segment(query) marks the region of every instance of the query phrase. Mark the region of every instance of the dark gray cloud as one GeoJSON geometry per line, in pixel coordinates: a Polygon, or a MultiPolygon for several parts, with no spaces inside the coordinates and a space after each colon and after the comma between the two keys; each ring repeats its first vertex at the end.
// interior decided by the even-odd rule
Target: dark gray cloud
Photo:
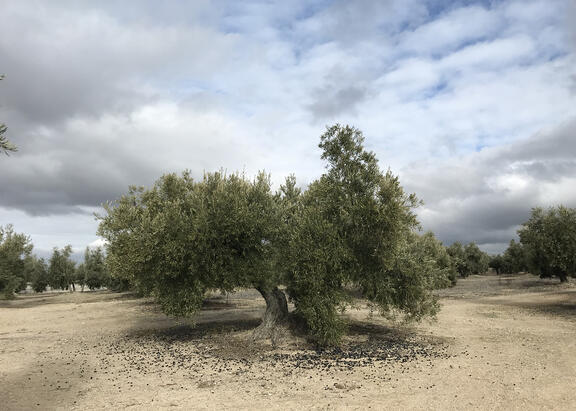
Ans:
{"type": "Polygon", "coordinates": [[[576,39],[572,17],[562,21],[569,0],[509,0],[496,2],[389,0],[295,2],[227,1],[161,2],[126,0],[41,2],[33,0],[5,0],[0,17],[0,72],[8,76],[0,85],[0,120],[9,126],[9,137],[21,151],[0,161],[0,224],[14,222],[19,230],[32,234],[44,250],[76,240],[78,250],[95,239],[96,224],[89,215],[100,203],[120,196],[130,184],[149,185],[164,172],[191,169],[195,177],[222,167],[252,175],[261,168],[270,171],[276,183],[292,172],[307,183],[323,172],[316,141],[328,122],[349,123],[363,130],[368,146],[375,149],[385,165],[401,171],[401,181],[427,203],[420,211],[424,227],[436,231],[445,242],[474,240],[493,250],[509,240],[532,206],[576,202],[571,185],[575,170],[574,123],[550,130],[574,114],[575,93],[571,92],[576,40],[569,48],[566,38],[576,39]]]}
{"type": "Polygon", "coordinates": [[[351,86],[339,87],[337,84],[329,85],[317,90],[315,94],[315,101],[310,104],[310,110],[315,119],[322,119],[333,118],[344,113],[356,113],[356,109],[358,105],[367,98],[368,91],[365,87],[357,86],[351,86]]]}
{"type": "MultiPolygon", "coordinates": [[[[137,12],[131,19],[122,18],[127,8],[118,2],[105,2],[94,8],[91,1],[81,4],[25,2],[9,1],[0,16],[0,40],[1,70],[7,76],[2,88],[0,104],[7,110],[17,112],[30,123],[49,124],[73,117],[84,116],[98,117],[104,113],[128,113],[135,108],[165,96],[166,86],[164,79],[169,78],[174,82],[209,74],[215,66],[225,66],[242,53],[234,46],[234,37],[226,35],[195,21],[195,14],[188,12],[189,25],[178,24],[173,7],[162,9],[176,20],[171,26],[164,25],[161,20],[152,21],[151,15],[156,7],[142,8],[150,13],[137,12]],[[209,41],[211,48],[203,47],[209,41]]],[[[187,13],[191,8],[184,5],[180,13],[187,13]]]]}
{"type": "Polygon", "coordinates": [[[447,245],[456,241],[467,242],[474,241],[494,252],[500,252],[512,238],[516,238],[516,229],[528,218],[531,208],[541,206],[545,207],[560,204],[576,208],[576,193],[573,189],[576,185],[576,118],[556,128],[507,145],[486,150],[446,164],[436,164],[433,168],[414,165],[412,169],[405,169],[400,175],[408,190],[414,191],[424,200],[425,205],[419,212],[425,229],[433,230],[447,245]]]}

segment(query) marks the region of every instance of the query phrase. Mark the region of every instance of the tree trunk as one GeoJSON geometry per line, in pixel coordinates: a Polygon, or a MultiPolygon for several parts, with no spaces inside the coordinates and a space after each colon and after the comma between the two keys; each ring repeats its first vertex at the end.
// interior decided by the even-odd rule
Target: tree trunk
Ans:
{"type": "Polygon", "coordinates": [[[266,302],[266,310],[263,317],[262,322],[254,331],[253,336],[253,340],[265,339],[270,338],[275,346],[281,337],[282,332],[281,329],[286,323],[288,315],[288,309],[287,300],[285,294],[276,287],[256,287],[266,302]]]}

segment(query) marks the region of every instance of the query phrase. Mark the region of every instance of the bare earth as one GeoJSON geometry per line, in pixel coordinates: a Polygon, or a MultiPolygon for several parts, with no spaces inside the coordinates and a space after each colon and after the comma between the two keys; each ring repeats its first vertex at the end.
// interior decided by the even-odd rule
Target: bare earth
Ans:
{"type": "Polygon", "coordinates": [[[22,296],[14,301],[0,301],[0,410],[55,409],[357,409],[576,409],[576,288],[573,284],[561,285],[554,280],[541,280],[530,275],[513,276],[476,276],[460,281],[456,288],[440,291],[443,308],[436,323],[407,328],[393,325],[378,317],[369,318],[366,308],[349,311],[352,322],[349,334],[342,348],[318,352],[299,339],[293,338],[280,348],[250,342],[251,331],[257,324],[264,307],[260,297],[250,290],[227,296],[216,296],[208,301],[198,318],[196,326],[165,317],[149,300],[137,299],[131,295],[102,292],[22,296]]]}

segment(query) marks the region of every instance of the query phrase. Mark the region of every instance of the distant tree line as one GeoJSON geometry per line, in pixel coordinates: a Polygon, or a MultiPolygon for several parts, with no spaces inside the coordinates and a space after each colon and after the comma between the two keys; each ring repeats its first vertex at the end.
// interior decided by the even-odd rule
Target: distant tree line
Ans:
{"type": "Polygon", "coordinates": [[[23,234],[15,232],[12,226],[0,227],[0,291],[6,299],[14,298],[15,294],[26,289],[29,284],[36,293],[45,292],[48,288],[75,291],[78,285],[83,292],[85,288],[92,290],[104,287],[112,289],[122,288],[122,285],[112,278],[106,266],[105,254],[102,248],[86,248],[83,261],[78,265],[71,259],[72,249],[69,245],[61,249],[55,248],[48,262],[32,254],[33,247],[29,237],[23,234]]]}

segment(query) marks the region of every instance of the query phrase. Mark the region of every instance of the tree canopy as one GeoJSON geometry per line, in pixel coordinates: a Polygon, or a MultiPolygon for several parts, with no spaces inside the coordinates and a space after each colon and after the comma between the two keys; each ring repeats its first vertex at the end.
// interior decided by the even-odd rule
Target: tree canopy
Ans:
{"type": "Polygon", "coordinates": [[[6,298],[14,298],[14,293],[26,287],[25,272],[25,260],[30,254],[32,250],[32,245],[28,236],[14,232],[12,224],[5,227],[0,226],[0,291],[4,294],[6,298]]]}
{"type": "Polygon", "coordinates": [[[71,245],[68,245],[61,249],[54,247],[52,255],[49,261],[48,276],[49,277],[48,282],[52,288],[62,289],[62,290],[71,288],[74,289],[75,271],[75,262],[71,259],[72,251],[71,245]]]}
{"type": "Polygon", "coordinates": [[[168,174],[160,178],[152,188],[131,187],[128,194],[105,206],[106,214],[101,217],[99,232],[107,241],[108,263],[113,275],[129,279],[142,293],[154,296],[166,313],[179,316],[193,315],[200,307],[206,292],[212,290],[231,291],[239,287],[254,287],[261,293],[268,306],[260,329],[263,336],[272,336],[276,325],[285,320],[288,314],[285,291],[296,307],[294,316],[304,323],[310,337],[320,344],[337,343],[345,329],[345,322],[339,314],[350,301],[350,289],[356,289],[383,315],[415,320],[434,315],[439,307],[431,289],[449,283],[449,265],[432,235],[415,235],[419,225],[413,210],[419,203],[415,196],[404,192],[397,177],[390,172],[381,173],[374,153],[364,149],[362,132],[352,127],[336,125],[328,128],[321,139],[322,158],[327,161],[327,171],[303,191],[297,187],[295,178],[291,175],[276,193],[272,191],[270,177],[262,172],[252,181],[240,174],[206,173],[201,181],[195,181],[187,171],[182,175],[168,174]],[[428,257],[427,250],[435,257],[428,257]]]}
{"type": "Polygon", "coordinates": [[[542,277],[549,277],[556,276],[563,282],[567,281],[569,276],[576,277],[576,209],[558,206],[545,210],[541,208],[533,208],[530,218],[524,223],[519,231],[520,241],[524,249],[528,266],[531,272],[542,277]]]}
{"type": "Polygon", "coordinates": [[[86,247],[84,255],[84,260],[76,269],[76,283],[82,285],[82,291],[86,285],[91,291],[102,287],[110,285],[108,271],[105,262],[105,255],[103,249],[100,247],[94,248],[86,247]]]}
{"type": "Polygon", "coordinates": [[[490,257],[484,252],[474,243],[472,242],[463,246],[460,242],[456,242],[448,247],[447,251],[453,260],[456,269],[460,276],[464,278],[474,274],[482,274],[489,270],[490,257]]]}
{"type": "MultiPolygon", "coordinates": [[[[11,143],[10,142],[6,137],[5,135],[4,135],[7,130],[7,128],[4,124],[0,123],[0,153],[8,154],[9,152],[13,152],[17,151],[17,147],[11,143]]],[[[2,75],[0,75],[0,80],[1,80],[5,77],[2,75]]]]}

